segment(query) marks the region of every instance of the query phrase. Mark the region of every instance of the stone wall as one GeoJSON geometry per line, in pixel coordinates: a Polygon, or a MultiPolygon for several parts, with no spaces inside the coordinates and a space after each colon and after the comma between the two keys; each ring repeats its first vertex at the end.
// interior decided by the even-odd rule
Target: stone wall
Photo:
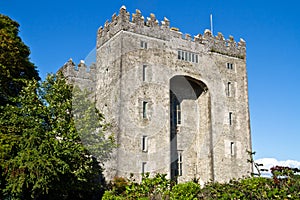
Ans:
{"type": "Polygon", "coordinates": [[[212,35],[210,31],[206,30],[203,35],[198,35],[193,38],[188,34],[183,37],[177,28],[170,28],[170,22],[166,17],[160,24],[153,13],[146,20],[138,9],[131,17],[123,5],[118,15],[114,14],[110,22],[106,22],[103,28],[99,28],[97,36],[97,61],[95,67],[90,68],[93,73],[87,72],[78,67],[78,71],[68,70],[75,66],[70,60],[62,69],[68,76],[76,78],[80,84],[91,89],[95,92],[97,106],[111,124],[119,145],[110,162],[106,163],[106,176],[109,180],[115,176],[122,176],[129,177],[131,173],[139,181],[141,172],[162,173],[167,173],[169,178],[176,178],[179,182],[188,181],[194,178],[199,178],[204,182],[211,180],[220,181],[226,181],[233,177],[237,178],[250,173],[253,169],[247,161],[248,157],[246,151],[251,149],[251,145],[246,64],[246,47],[244,39],[236,43],[231,35],[227,41],[220,32],[216,37],[212,35]],[[175,102],[171,97],[172,92],[177,97],[175,102]],[[181,121],[178,120],[180,111],[181,121]]]}

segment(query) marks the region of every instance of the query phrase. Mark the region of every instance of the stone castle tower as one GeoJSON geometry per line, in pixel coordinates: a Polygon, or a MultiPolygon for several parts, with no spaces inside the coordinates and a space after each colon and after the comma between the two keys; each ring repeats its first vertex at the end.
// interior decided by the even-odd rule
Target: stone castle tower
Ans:
{"type": "Polygon", "coordinates": [[[140,174],[146,172],[167,174],[169,178],[175,179],[180,182],[198,178],[203,181],[226,181],[233,177],[237,178],[252,172],[252,167],[247,161],[248,157],[247,150],[251,151],[251,140],[249,115],[245,41],[241,39],[237,44],[231,35],[227,41],[220,32],[216,37],[209,30],[192,38],[189,34],[184,35],[176,28],[170,28],[170,22],[166,17],[160,24],[153,13],[145,19],[137,9],[131,18],[124,5],[120,10],[118,15],[114,14],[110,22],[106,22],[104,26],[99,28],[97,35],[97,54],[96,63],[87,70],[87,66],[81,62],[76,69],[72,61],[67,62],[61,69],[68,78],[80,86],[94,92],[97,106],[111,124],[119,146],[110,162],[106,164],[106,177],[109,179],[115,176],[129,177],[131,173],[139,181],[140,174]]]}

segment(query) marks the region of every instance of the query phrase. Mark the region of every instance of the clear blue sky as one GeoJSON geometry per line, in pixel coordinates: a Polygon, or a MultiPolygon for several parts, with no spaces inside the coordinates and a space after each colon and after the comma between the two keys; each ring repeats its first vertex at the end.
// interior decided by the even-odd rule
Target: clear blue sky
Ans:
{"type": "Polygon", "coordinates": [[[296,0],[276,1],[265,0],[261,1],[256,0],[248,1],[228,0],[224,1],[218,0],[175,0],[171,1],[161,0],[113,0],[109,1],[93,0],[54,0],[50,1],[26,0],[0,0],[0,13],[7,15],[20,23],[20,34],[23,40],[31,49],[31,59],[38,68],[41,78],[45,77],[47,73],[54,72],[71,57],[76,62],[85,58],[95,46],[97,29],[105,23],[122,5],[126,5],[128,12],[133,13],[137,8],[141,10],[143,16],[147,17],[153,12],[160,21],[166,16],[170,21],[172,26],[180,28],[180,32],[194,34],[203,33],[205,29],[210,28],[209,16],[213,13],[214,33],[221,32],[227,39],[232,34],[237,41],[241,36],[247,43],[247,59],[251,123],[253,148],[257,153],[256,158],[272,157],[281,160],[291,159],[300,161],[300,77],[300,2],[296,0]]]}

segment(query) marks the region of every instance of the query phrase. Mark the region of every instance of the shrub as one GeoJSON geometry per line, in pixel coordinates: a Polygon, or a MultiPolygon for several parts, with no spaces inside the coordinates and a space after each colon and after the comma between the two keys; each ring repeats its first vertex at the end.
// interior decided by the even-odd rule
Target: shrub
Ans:
{"type": "Polygon", "coordinates": [[[171,200],[190,200],[197,199],[197,196],[200,191],[200,185],[196,183],[192,182],[189,182],[185,183],[181,183],[176,185],[172,188],[170,196],[171,198],[171,200]]]}

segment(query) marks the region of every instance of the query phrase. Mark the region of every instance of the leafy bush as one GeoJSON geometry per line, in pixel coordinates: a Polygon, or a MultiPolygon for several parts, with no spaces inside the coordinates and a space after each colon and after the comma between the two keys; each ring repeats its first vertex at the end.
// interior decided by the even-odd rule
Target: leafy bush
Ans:
{"type": "Polygon", "coordinates": [[[160,199],[165,199],[169,197],[171,181],[167,179],[165,174],[156,174],[152,179],[148,173],[142,175],[142,180],[140,184],[120,177],[114,179],[110,185],[112,188],[108,191],[106,191],[102,199],[107,200],[116,199],[121,200],[123,199],[144,200],[153,199],[151,200],[160,199]],[[125,191],[123,190],[125,186],[125,191]]]}
{"type": "Polygon", "coordinates": [[[197,199],[197,196],[200,191],[200,185],[196,183],[192,182],[188,182],[186,183],[182,183],[175,185],[172,189],[170,196],[172,200],[190,200],[197,199]]]}
{"type": "Polygon", "coordinates": [[[158,200],[162,199],[179,200],[188,200],[201,199],[205,200],[210,199],[221,199],[225,200],[246,199],[300,199],[300,176],[288,171],[289,176],[284,176],[284,178],[280,178],[282,174],[280,174],[276,177],[271,178],[257,177],[249,177],[236,180],[235,178],[227,183],[208,183],[201,189],[200,185],[194,182],[182,183],[172,186],[171,180],[166,179],[166,175],[157,174],[151,179],[148,174],[144,175],[141,184],[129,181],[125,191],[118,194],[116,188],[112,188],[111,190],[106,192],[102,199],[107,200],[113,199],[122,200],[136,199],[143,200],[158,200]]]}

